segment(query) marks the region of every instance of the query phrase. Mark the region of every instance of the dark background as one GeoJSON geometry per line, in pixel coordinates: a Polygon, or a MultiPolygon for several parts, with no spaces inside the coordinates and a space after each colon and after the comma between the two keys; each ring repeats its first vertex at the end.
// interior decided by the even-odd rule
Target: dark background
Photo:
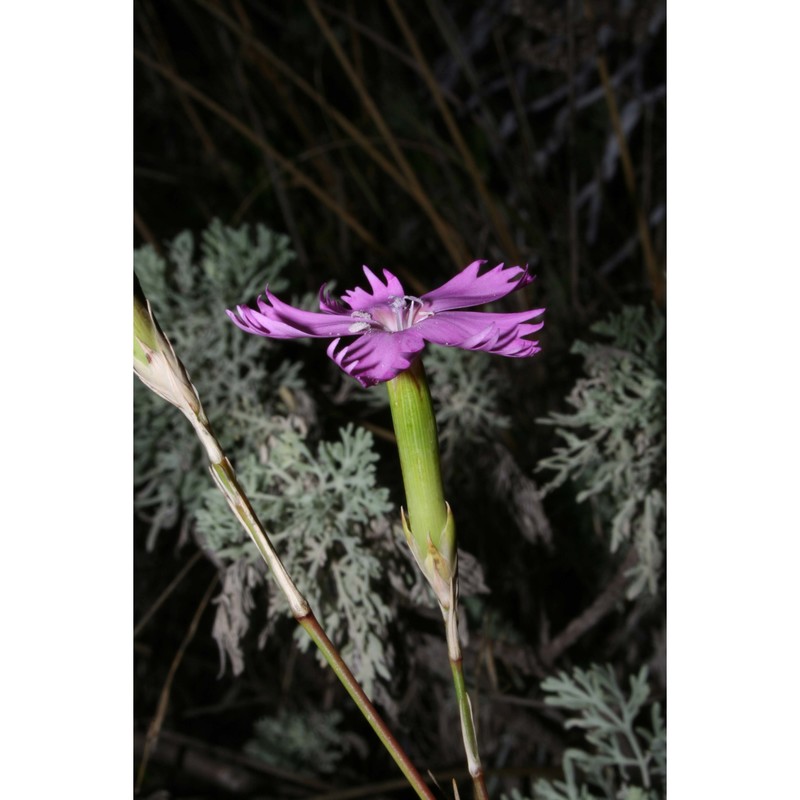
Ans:
{"type": "MultiPolygon", "coordinates": [[[[361,264],[392,269],[419,292],[441,283],[475,258],[531,265],[537,279],[526,299],[547,307],[544,358],[537,358],[519,392],[537,394],[541,411],[558,408],[578,375],[581,361],[568,353],[574,339],[589,337],[588,326],[625,305],[664,306],[666,157],[665,7],[659,2],[401,2],[182,2],[135,2],[135,241],[158,247],[184,229],[202,230],[215,216],[232,225],[257,221],[290,235],[297,255],[294,278],[299,289],[315,291],[327,279],[351,287],[359,278],[361,264]]],[[[251,660],[243,678],[218,677],[218,658],[206,609],[177,669],[158,747],[141,792],[146,797],[165,787],[172,797],[309,797],[322,792],[310,776],[275,777],[242,760],[241,745],[251,735],[253,721],[276,706],[275,663],[284,669],[288,655],[269,649],[251,660]]],[[[136,673],[135,720],[139,746],[155,712],[160,692],[216,567],[198,558],[135,642],[136,673]]],[[[593,601],[607,576],[588,549],[578,555],[558,549],[540,568],[538,592],[556,588],[565,600],[550,609],[556,631],[593,601]]],[[[523,776],[557,767],[566,740],[556,721],[536,716],[532,695],[539,675],[521,673],[498,710],[552,755],[541,764],[510,757],[505,764],[523,776]]],[[[195,553],[176,547],[176,536],[161,535],[155,553],[145,553],[137,535],[135,614],[137,622],[195,553]]],[[[647,651],[626,613],[615,613],[598,624],[558,665],[619,658],[620,635],[647,651]]],[[[343,787],[397,776],[382,753],[353,764],[343,787]]],[[[556,493],[547,506],[556,535],[576,523],[574,506],[556,493]]],[[[309,686],[331,691],[312,658],[299,658],[292,666],[309,686]]],[[[510,598],[524,594],[524,575],[511,573],[494,590],[510,598]]],[[[547,434],[541,434],[526,466],[547,453],[547,434]]]]}

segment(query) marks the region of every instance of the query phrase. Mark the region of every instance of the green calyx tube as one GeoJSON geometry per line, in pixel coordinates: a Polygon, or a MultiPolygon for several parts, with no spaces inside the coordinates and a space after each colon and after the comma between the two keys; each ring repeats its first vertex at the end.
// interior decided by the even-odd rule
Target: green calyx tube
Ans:
{"type": "Polygon", "coordinates": [[[440,469],[438,439],[431,398],[422,362],[418,357],[409,368],[387,383],[393,422],[400,459],[407,506],[407,516],[403,515],[403,528],[415,559],[433,587],[440,602],[445,606],[450,607],[451,580],[455,571],[456,548],[454,523],[448,506],[444,499],[440,469]]]}

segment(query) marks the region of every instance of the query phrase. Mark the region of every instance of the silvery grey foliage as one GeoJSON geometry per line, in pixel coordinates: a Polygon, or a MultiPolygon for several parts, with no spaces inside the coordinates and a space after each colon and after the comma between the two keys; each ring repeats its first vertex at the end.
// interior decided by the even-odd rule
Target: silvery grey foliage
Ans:
{"type": "Polygon", "coordinates": [[[282,710],[274,717],[264,717],[256,723],[253,737],[245,745],[245,752],[277,768],[305,773],[328,774],[335,772],[340,761],[350,750],[365,751],[365,743],[358,736],[341,729],[344,716],[339,710],[302,712],[290,712],[282,710]]]}
{"type": "Polygon", "coordinates": [[[555,476],[546,487],[545,492],[570,480],[579,486],[578,503],[592,497],[603,521],[608,526],[610,551],[614,552],[625,542],[636,547],[638,562],[631,571],[628,597],[637,597],[644,589],[656,593],[663,560],[665,525],[665,507],[666,391],[664,373],[664,317],[655,310],[649,317],[642,307],[628,307],[591,329],[605,341],[592,343],[576,342],[571,351],[583,355],[586,377],[579,379],[566,401],[576,410],[569,414],[552,413],[543,423],[553,425],[564,443],[540,463],[537,469],[555,472],[555,476]]]}
{"type": "MultiPolygon", "coordinates": [[[[278,292],[288,287],[284,271],[293,258],[287,239],[260,226],[232,229],[214,221],[198,243],[190,233],[180,234],[168,247],[164,258],[148,246],[135,251],[135,269],[155,312],[196,385],[217,436],[273,539],[288,569],[366,690],[374,689],[376,678],[387,679],[392,655],[385,630],[390,617],[388,572],[400,570],[386,517],[396,515],[386,490],[376,486],[374,466],[377,459],[371,434],[348,426],[329,442],[317,441],[315,404],[301,376],[301,365],[284,360],[283,349],[268,339],[244,335],[228,319],[224,310],[263,291],[265,282],[278,292]]],[[[181,521],[184,531],[193,533],[223,572],[223,588],[218,598],[214,634],[220,647],[223,669],[228,658],[235,675],[244,668],[241,638],[251,626],[257,595],[269,595],[267,622],[255,622],[264,637],[287,612],[251,542],[209,480],[205,456],[187,420],[136,381],[135,394],[135,477],[137,514],[150,521],[149,548],[160,531],[181,521]]],[[[308,637],[297,635],[301,647],[308,647],[308,637]]]]}
{"type": "Polygon", "coordinates": [[[254,591],[264,583],[264,574],[250,558],[243,557],[227,565],[224,571],[222,593],[213,601],[217,607],[212,634],[218,645],[220,651],[221,673],[225,667],[225,657],[229,658],[234,675],[242,674],[244,667],[244,656],[239,643],[250,627],[250,616],[255,608],[254,591]]]}
{"type": "MultiPolygon", "coordinates": [[[[435,411],[442,464],[446,469],[454,466],[458,452],[475,445],[495,441],[499,434],[510,427],[510,419],[500,411],[502,391],[501,379],[491,357],[484,353],[453,348],[435,346],[426,348],[423,359],[435,411]]],[[[388,396],[384,386],[377,386],[367,390],[356,389],[353,381],[347,381],[340,400],[356,398],[373,410],[388,408],[388,396]]]]}
{"type": "Polygon", "coordinates": [[[492,475],[496,494],[506,505],[521,534],[530,542],[539,542],[550,548],[552,544],[552,530],[542,502],[543,492],[534,480],[520,468],[509,449],[501,441],[494,441],[483,451],[488,457],[484,459],[486,472],[492,475]]]}
{"type": "Polygon", "coordinates": [[[526,539],[550,545],[553,537],[542,503],[542,494],[536,483],[520,469],[512,453],[503,442],[504,435],[511,429],[511,418],[502,411],[504,400],[508,401],[508,389],[497,361],[484,353],[453,348],[433,347],[426,352],[425,361],[435,408],[443,468],[449,472],[457,472],[466,462],[473,477],[476,473],[490,479],[497,499],[508,509],[519,530],[526,539]],[[463,456],[468,453],[472,456],[465,461],[463,456]]]}
{"type": "MultiPolygon", "coordinates": [[[[370,432],[349,425],[339,431],[339,440],[309,445],[307,433],[296,417],[255,418],[249,427],[252,452],[237,460],[238,477],[259,518],[263,521],[298,587],[368,694],[378,677],[389,680],[388,662],[392,655],[386,644],[386,627],[392,616],[383,587],[389,562],[395,556],[391,543],[374,522],[395,513],[386,489],[376,486],[374,441],[370,432]]],[[[219,492],[212,486],[203,493],[202,506],[196,512],[197,526],[208,546],[229,559],[259,559],[219,492]]],[[[268,582],[267,633],[289,614],[286,601],[272,582],[268,582]]],[[[300,649],[307,650],[311,640],[298,628],[295,636],[300,649]]],[[[232,660],[237,658],[238,642],[226,641],[226,649],[232,660]]]]}
{"type": "MultiPolygon", "coordinates": [[[[446,475],[474,479],[475,475],[488,477],[498,501],[508,509],[521,534],[528,540],[551,545],[552,533],[542,503],[542,494],[535,481],[521,470],[503,439],[511,427],[511,419],[503,410],[504,402],[509,402],[509,390],[497,361],[484,353],[444,347],[432,347],[425,350],[424,361],[436,415],[442,465],[446,475]]],[[[378,404],[378,397],[369,401],[375,408],[378,404]]]]}
{"type": "Polygon", "coordinates": [[[496,441],[500,433],[511,427],[510,419],[500,411],[502,391],[500,377],[492,358],[484,353],[444,347],[433,347],[426,350],[424,362],[430,381],[431,392],[435,408],[442,462],[445,468],[451,467],[458,452],[475,445],[496,441]]]}
{"type": "Polygon", "coordinates": [[[587,747],[567,749],[563,758],[564,781],[536,781],[533,800],[661,800],[665,795],[666,767],[666,732],[660,706],[656,703],[648,704],[649,692],[647,667],[643,667],[637,675],[631,677],[627,695],[621,688],[611,666],[592,665],[588,670],[574,669],[571,674],[563,672],[542,682],[541,689],[549,694],[544,702],[571,713],[565,727],[583,729],[587,747]]]}
{"type": "MultiPolygon", "coordinates": [[[[227,450],[242,434],[229,426],[230,414],[238,405],[285,407],[280,393],[304,391],[295,364],[281,363],[267,370],[264,344],[254,337],[241,336],[225,315],[225,308],[263,290],[265,280],[278,289],[287,285],[281,273],[292,258],[287,237],[275,234],[263,227],[230,229],[215,220],[203,235],[199,247],[190,231],[180,234],[169,244],[164,258],[148,245],[134,251],[134,269],[155,312],[197,388],[219,440],[227,450]]],[[[160,530],[175,524],[182,515],[191,522],[200,495],[209,483],[202,448],[183,419],[138,381],[134,383],[135,411],[134,467],[137,512],[151,522],[147,548],[151,549],[160,530]]]]}

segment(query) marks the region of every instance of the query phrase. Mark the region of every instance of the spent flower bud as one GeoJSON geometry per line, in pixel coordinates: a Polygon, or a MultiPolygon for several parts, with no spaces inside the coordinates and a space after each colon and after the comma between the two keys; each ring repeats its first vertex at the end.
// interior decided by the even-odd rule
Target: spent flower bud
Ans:
{"type": "Polygon", "coordinates": [[[181,410],[189,418],[197,418],[204,424],[207,420],[197,393],[183,365],[176,355],[172,346],[155,319],[149,302],[134,293],[134,371],[143,382],[154,392],[181,410]]]}

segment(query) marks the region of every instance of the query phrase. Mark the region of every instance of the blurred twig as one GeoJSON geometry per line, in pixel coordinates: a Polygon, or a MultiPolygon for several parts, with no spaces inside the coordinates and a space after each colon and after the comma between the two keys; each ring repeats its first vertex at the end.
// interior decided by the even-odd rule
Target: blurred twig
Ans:
{"type": "Polygon", "coordinates": [[[183,79],[172,70],[157,63],[137,49],[133,49],[135,57],[170,81],[182,87],[184,91],[229,124],[233,128],[272,158],[301,185],[338,216],[368,245],[379,253],[385,254],[386,250],[353,216],[339,205],[336,200],[303,173],[289,160],[272,147],[269,143],[236,117],[210,98],[183,79]]]}
{"type": "Polygon", "coordinates": [[[574,24],[575,0],[567,0],[567,54],[568,96],[568,128],[567,145],[569,174],[568,183],[568,224],[569,254],[571,285],[570,284],[572,307],[580,313],[581,308],[579,291],[580,275],[580,242],[578,234],[577,181],[577,163],[575,96],[576,71],[575,66],[575,28],[574,24]]]}
{"type": "MultiPolygon", "coordinates": [[[[310,84],[293,70],[281,59],[260,41],[254,38],[251,32],[242,28],[232,19],[207,0],[193,0],[213,15],[216,19],[239,35],[245,44],[265,59],[268,64],[310,98],[343,130],[394,180],[406,191],[410,190],[403,176],[372,144],[369,138],[364,135],[362,131],[333,106],[310,84]]],[[[276,87],[280,88],[279,82],[273,81],[276,87]]]]}
{"type": "Polygon", "coordinates": [[[512,238],[505,220],[498,209],[497,203],[488,190],[472,153],[465,141],[452,115],[437,81],[434,76],[418,42],[401,9],[395,0],[388,0],[389,7],[403,34],[428,88],[467,170],[488,214],[502,249],[508,254],[508,258],[515,264],[521,263],[519,251],[512,238]]]}
{"type": "MultiPolygon", "coordinates": [[[[257,772],[310,790],[325,791],[329,784],[315,778],[272,766],[261,759],[233,750],[215,745],[174,731],[161,729],[158,747],[152,752],[152,759],[174,768],[179,767],[207,783],[213,775],[219,787],[231,791],[256,791],[256,783],[248,773],[257,772]],[[242,767],[241,772],[234,767],[242,767]]],[[[144,747],[145,737],[137,733],[135,743],[138,750],[144,747]]],[[[399,780],[401,786],[407,786],[406,782],[399,780]]]]}
{"type": "MultiPolygon", "coordinates": [[[[400,780],[392,780],[373,783],[345,790],[339,790],[308,796],[302,800],[360,800],[360,798],[373,798],[383,793],[390,793],[402,790],[405,786],[400,780]]],[[[562,776],[561,770],[547,767],[529,767],[506,767],[486,770],[487,777],[500,777],[529,779],[542,778],[558,778],[562,776]]],[[[470,779],[468,770],[459,767],[431,770],[432,776],[434,772],[447,776],[447,779],[465,781],[470,779]]],[[[444,783],[446,779],[442,778],[440,783],[444,783]]],[[[440,793],[444,792],[439,785],[440,793]]]]}
{"type": "Polygon", "coordinates": [[[148,622],[188,573],[193,566],[198,562],[203,555],[202,550],[197,550],[168,585],[144,614],[136,625],[133,632],[134,639],[138,635],[148,622]]]}
{"type": "Polygon", "coordinates": [[[556,636],[548,641],[540,653],[541,660],[547,665],[552,665],[567,649],[611,612],[619,601],[623,598],[628,581],[628,572],[636,564],[638,557],[635,547],[631,547],[627,556],[620,566],[612,579],[591,604],[580,614],[576,617],[556,636]]]}
{"type": "MultiPolygon", "coordinates": [[[[352,30],[354,34],[358,33],[371,40],[381,51],[391,55],[419,74],[419,65],[400,48],[395,45],[389,38],[382,36],[376,31],[361,22],[351,13],[346,13],[331,4],[319,0],[319,6],[332,16],[342,19],[352,30]]],[[[452,102],[458,103],[457,97],[448,91],[448,99],[452,102]]]]}
{"type": "MultiPolygon", "coordinates": [[[[242,3],[238,0],[234,0],[233,6],[240,24],[238,25],[218,8],[219,2],[213,7],[206,2],[199,2],[202,7],[213,14],[215,18],[235,34],[240,39],[243,54],[251,60],[262,76],[276,91],[280,100],[280,106],[294,124],[301,137],[311,149],[316,143],[314,135],[286,85],[278,79],[275,61],[267,56],[271,53],[255,36],[252,23],[242,3]]],[[[336,171],[323,151],[319,151],[312,162],[319,173],[324,185],[330,190],[336,183],[336,171]]]]}
{"type": "Polygon", "coordinates": [[[173,659],[159,697],[156,712],[148,729],[138,772],[136,786],[136,792],[140,790],[145,774],[151,751],[156,742],[166,714],[174,678],[185,652],[192,640],[197,630],[201,617],[211,598],[213,592],[219,580],[219,575],[215,574],[206,591],[192,619],[186,634],[173,659]]]}
{"type": "Polygon", "coordinates": [[[151,230],[134,206],[134,225],[142,238],[159,254],[163,254],[163,250],[151,230]]]}
{"type": "Polygon", "coordinates": [[[437,212],[425,189],[421,185],[416,175],[366,87],[353,67],[320,10],[316,0],[305,0],[306,4],[359,97],[364,107],[378,129],[410,188],[417,203],[429,219],[456,266],[462,267],[470,260],[459,235],[437,212]]]}
{"type": "MultiPolygon", "coordinates": [[[[260,55],[269,65],[311,99],[405,192],[409,194],[430,220],[440,240],[451,256],[456,266],[463,267],[470,259],[458,233],[438,214],[426,191],[419,181],[404,155],[397,139],[389,129],[370,97],[358,73],[352,65],[330,30],[316,5],[317,21],[334,50],[381,134],[400,168],[395,167],[373,144],[370,138],[356,125],[327,101],[317,90],[253,35],[250,30],[244,28],[208,0],[194,0],[224,25],[239,35],[245,44],[260,55]]],[[[275,82],[276,87],[280,90],[280,84],[275,82]]],[[[313,152],[324,152],[321,148],[313,152]]]]}
{"type": "MultiPolygon", "coordinates": [[[[598,53],[596,57],[597,67],[603,87],[610,118],[619,149],[625,182],[635,210],[640,241],[648,275],[656,304],[663,307],[665,300],[665,286],[663,274],[656,259],[646,214],[639,199],[632,160],[621,122],[615,94],[609,75],[606,59],[602,53],[598,53]]],[[[592,7],[589,0],[584,0],[583,6],[587,17],[590,21],[594,20],[592,7]]]]}
{"type": "MultiPolygon", "coordinates": [[[[307,268],[309,261],[308,254],[297,224],[296,217],[283,180],[273,158],[268,153],[263,152],[265,167],[274,187],[277,200],[299,261],[302,267],[307,268]]],[[[266,140],[266,132],[251,95],[250,85],[240,60],[232,57],[231,61],[233,74],[252,128],[262,139],[266,140]]],[[[230,51],[230,37],[226,29],[220,28],[220,37],[230,51]]]]}
{"type": "MultiPolygon", "coordinates": [[[[158,16],[155,12],[151,2],[144,2],[142,6],[144,13],[139,14],[139,20],[146,38],[161,62],[171,69],[175,68],[167,38],[158,23],[158,16]]],[[[208,156],[219,160],[219,153],[212,137],[186,93],[178,85],[172,85],[173,90],[192,127],[199,139],[204,152],[208,156]]],[[[226,169],[226,177],[230,176],[226,169]]]]}

